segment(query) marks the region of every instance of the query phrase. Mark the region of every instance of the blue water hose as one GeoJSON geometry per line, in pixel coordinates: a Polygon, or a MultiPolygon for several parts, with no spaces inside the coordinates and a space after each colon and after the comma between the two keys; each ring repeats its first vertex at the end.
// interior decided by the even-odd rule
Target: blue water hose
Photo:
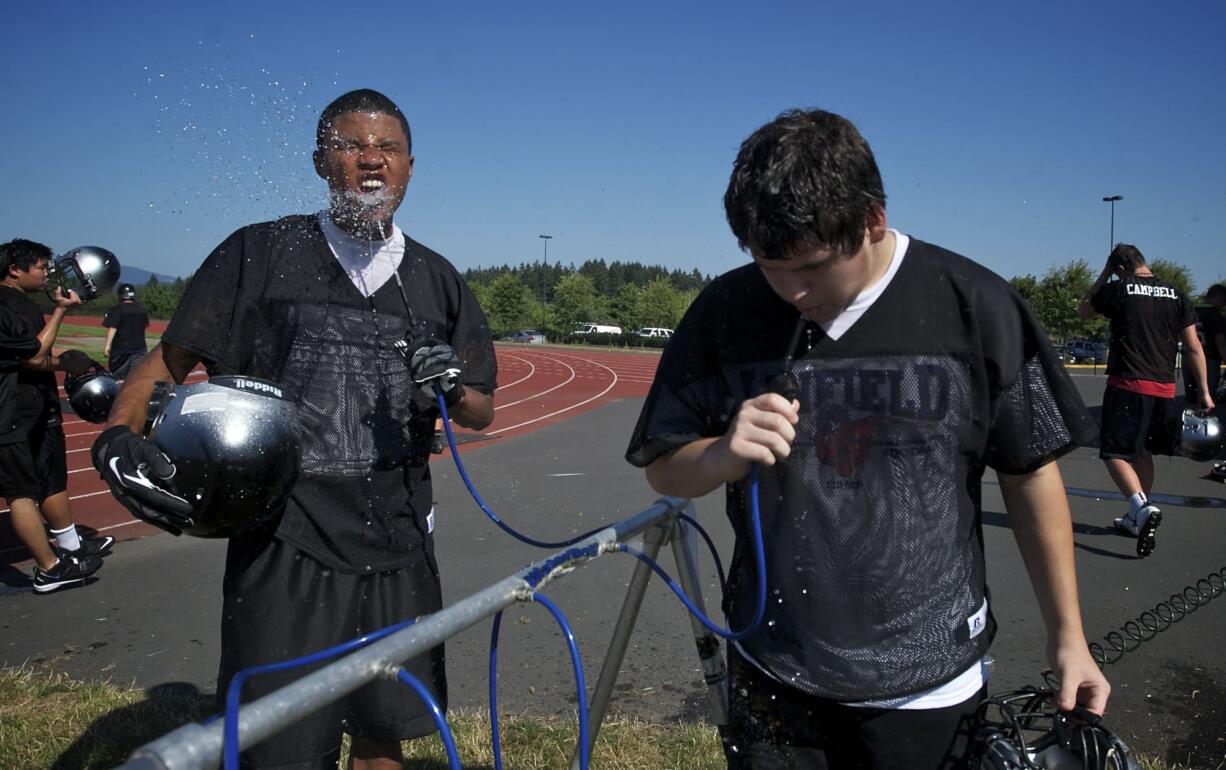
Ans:
{"type": "Polygon", "coordinates": [[[440,410],[446,438],[458,471],[471,496],[488,518],[510,536],[524,543],[538,548],[553,549],[568,547],[589,537],[605,528],[601,526],[566,540],[554,542],[540,541],[519,533],[501,520],[487,505],[471,481],[461,460],[451,426],[445,401],[443,395],[438,395],[437,400],[440,410]]]}
{"type": "MultiPolygon", "coordinates": [[[[342,643],[332,647],[294,659],[242,669],[232,678],[227,691],[223,730],[223,758],[225,770],[239,770],[238,716],[240,705],[242,687],[246,680],[254,676],[283,671],[324,661],[365,646],[413,624],[415,620],[408,620],[342,643]]],[[[437,709],[437,705],[431,697],[427,702],[437,709]]]]}
{"type": "Polygon", "coordinates": [[[698,619],[707,629],[719,636],[731,640],[737,640],[745,638],[756,631],[764,616],[767,598],[766,593],[766,578],[764,549],[758,500],[758,489],[757,466],[753,465],[749,473],[750,490],[752,538],[757,572],[756,601],[754,616],[747,626],[738,632],[718,626],[703,613],[686,595],[683,588],[655,562],[640,552],[622,544],[618,544],[615,548],[633,556],[649,566],[668,586],[692,615],[698,619]]]}
{"type": "Polygon", "coordinates": [[[438,730],[448,756],[450,770],[462,770],[452,732],[440,707],[433,696],[420,680],[413,676],[407,671],[402,668],[397,671],[397,679],[410,687],[428,705],[433,720],[438,730]]]}
{"type": "MultiPolygon", "coordinates": [[[[708,629],[719,636],[731,640],[743,639],[756,631],[764,616],[767,597],[765,559],[759,503],[758,465],[752,464],[748,473],[752,537],[757,576],[756,605],[753,619],[743,630],[735,631],[718,626],[696,607],[677,583],[658,564],[635,549],[619,544],[616,549],[634,556],[646,564],[664,580],[691,613],[708,629]]],[[[542,548],[557,548],[569,546],[603,529],[598,528],[570,540],[557,543],[545,543],[520,534],[504,522],[486,505],[468,476],[457,449],[444,397],[440,393],[436,399],[440,409],[444,429],[456,468],[474,500],[490,519],[504,531],[522,542],[542,548]]],[[[704,530],[698,527],[713,555],[720,575],[721,589],[725,587],[724,575],[713,542],[704,530]]],[[[696,526],[697,522],[686,515],[686,521],[696,526]]]]}
{"type": "MultiPolygon", "coordinates": [[[[541,604],[553,615],[566,641],[571,658],[574,672],[577,692],[579,736],[579,770],[587,770],[590,761],[589,738],[589,712],[587,702],[586,686],[581,659],[574,635],[564,614],[556,604],[542,594],[533,593],[532,600],[541,604]]],[[[495,770],[503,770],[497,704],[497,653],[502,611],[495,615],[491,630],[489,669],[489,690],[492,742],[495,770]]]]}

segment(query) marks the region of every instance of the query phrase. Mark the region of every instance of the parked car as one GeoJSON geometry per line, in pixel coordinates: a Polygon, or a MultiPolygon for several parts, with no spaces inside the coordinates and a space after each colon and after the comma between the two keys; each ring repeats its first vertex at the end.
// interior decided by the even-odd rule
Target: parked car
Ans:
{"type": "Polygon", "coordinates": [[[574,331],[575,334],[623,334],[621,326],[595,324],[597,323],[588,323],[586,324],[579,324],[574,331]]]}
{"type": "Polygon", "coordinates": [[[1064,357],[1066,362],[1077,364],[1082,363],[1088,363],[1101,364],[1106,362],[1107,356],[1107,347],[1106,343],[1090,340],[1069,340],[1064,347],[1064,357]]]}
{"type": "Polygon", "coordinates": [[[671,338],[674,330],[670,329],[657,327],[645,327],[636,332],[636,336],[647,338],[671,338]]]}
{"type": "Polygon", "coordinates": [[[546,336],[541,332],[534,330],[519,330],[500,338],[504,341],[508,341],[532,344],[544,344],[546,341],[546,336]]]}

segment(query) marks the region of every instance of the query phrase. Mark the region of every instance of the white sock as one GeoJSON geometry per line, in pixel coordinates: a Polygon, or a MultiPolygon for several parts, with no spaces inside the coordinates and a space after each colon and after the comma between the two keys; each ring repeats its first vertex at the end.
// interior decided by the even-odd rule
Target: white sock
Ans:
{"type": "Polygon", "coordinates": [[[81,547],[81,543],[75,524],[61,530],[56,530],[52,529],[51,532],[60,548],[67,551],[76,551],[81,547]]]}
{"type": "Polygon", "coordinates": [[[1142,507],[1148,503],[1147,498],[1143,492],[1139,492],[1129,496],[1130,513],[1138,513],[1142,507]]]}

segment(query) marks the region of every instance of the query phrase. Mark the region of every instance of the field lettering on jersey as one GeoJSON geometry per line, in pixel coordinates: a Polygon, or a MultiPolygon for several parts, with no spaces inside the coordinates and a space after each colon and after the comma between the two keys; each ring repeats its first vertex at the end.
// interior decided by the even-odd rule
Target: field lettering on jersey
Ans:
{"type": "Polygon", "coordinates": [[[909,418],[924,421],[937,421],[944,417],[949,406],[949,373],[942,365],[918,363],[901,369],[873,369],[843,368],[814,371],[819,405],[832,403],[867,414],[909,418]]]}

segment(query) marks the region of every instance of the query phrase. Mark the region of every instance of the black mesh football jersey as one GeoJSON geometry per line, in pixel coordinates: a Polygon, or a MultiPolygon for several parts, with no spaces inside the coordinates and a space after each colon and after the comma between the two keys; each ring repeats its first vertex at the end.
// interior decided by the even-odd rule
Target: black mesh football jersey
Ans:
{"type": "MultiPolygon", "coordinates": [[[[27,430],[37,424],[58,425],[62,423],[62,412],[58,392],[58,385],[55,374],[49,371],[38,371],[22,368],[17,371],[17,396],[20,422],[22,427],[27,430]]],[[[0,302],[18,316],[36,337],[46,326],[46,319],[41,309],[24,291],[14,287],[0,285],[0,302]]]]}
{"type": "Polygon", "coordinates": [[[20,316],[6,305],[0,303],[0,446],[25,440],[27,434],[19,420],[20,411],[17,394],[17,377],[22,363],[36,354],[40,347],[35,330],[30,329],[20,316]]]}
{"type": "Polygon", "coordinates": [[[1092,298],[1092,307],[1110,320],[1111,341],[1106,370],[1108,375],[1167,383],[1173,383],[1178,340],[1182,329],[1197,323],[1195,308],[1181,290],[1153,276],[1144,277],[1132,276],[1127,279],[1105,283],[1092,298]]]}
{"type": "Polygon", "coordinates": [[[147,350],[147,343],[145,337],[145,329],[150,325],[147,313],[141,304],[136,302],[122,302],[109,309],[104,317],[102,325],[107,328],[115,328],[116,332],[110,350],[115,353],[126,353],[143,352],[147,350]]]}
{"type": "MultiPolygon", "coordinates": [[[[389,280],[368,299],[359,292],[332,255],[315,216],[294,216],[242,228],[220,245],[194,275],[162,341],[199,354],[212,374],[244,374],[277,382],[295,394],[303,448],[299,477],[274,534],[329,566],[350,573],[390,570],[415,563],[432,544],[427,521],[433,501],[428,461],[438,409],[433,400],[417,390],[393,344],[410,328],[404,301],[395,280],[389,280]]],[[[496,367],[491,334],[479,305],[452,265],[436,253],[407,237],[399,272],[419,332],[449,343],[461,358],[464,386],[492,395],[496,385],[496,367]]]]}
{"type": "MultiPolygon", "coordinates": [[[[759,469],[761,514],[767,554],[768,602],[762,627],[740,643],[771,675],[810,694],[842,701],[881,699],[921,692],[961,674],[986,651],[996,628],[987,601],[982,541],[980,481],[986,465],[1014,475],[1036,469],[1093,435],[1093,424],[1058,358],[1025,303],[1005,281],[965,258],[913,238],[898,273],[873,305],[836,341],[811,323],[792,368],[800,387],[801,419],[788,461],[759,469]]],[[[717,278],[690,307],[666,350],[627,451],[628,461],[642,467],[684,443],[724,433],[741,402],[765,391],[781,365],[798,313],[775,295],[752,263],[717,278]]],[[[754,613],[756,580],[749,534],[748,481],[727,485],[727,510],[737,537],[724,609],[733,628],[743,627],[754,613]]]]}

